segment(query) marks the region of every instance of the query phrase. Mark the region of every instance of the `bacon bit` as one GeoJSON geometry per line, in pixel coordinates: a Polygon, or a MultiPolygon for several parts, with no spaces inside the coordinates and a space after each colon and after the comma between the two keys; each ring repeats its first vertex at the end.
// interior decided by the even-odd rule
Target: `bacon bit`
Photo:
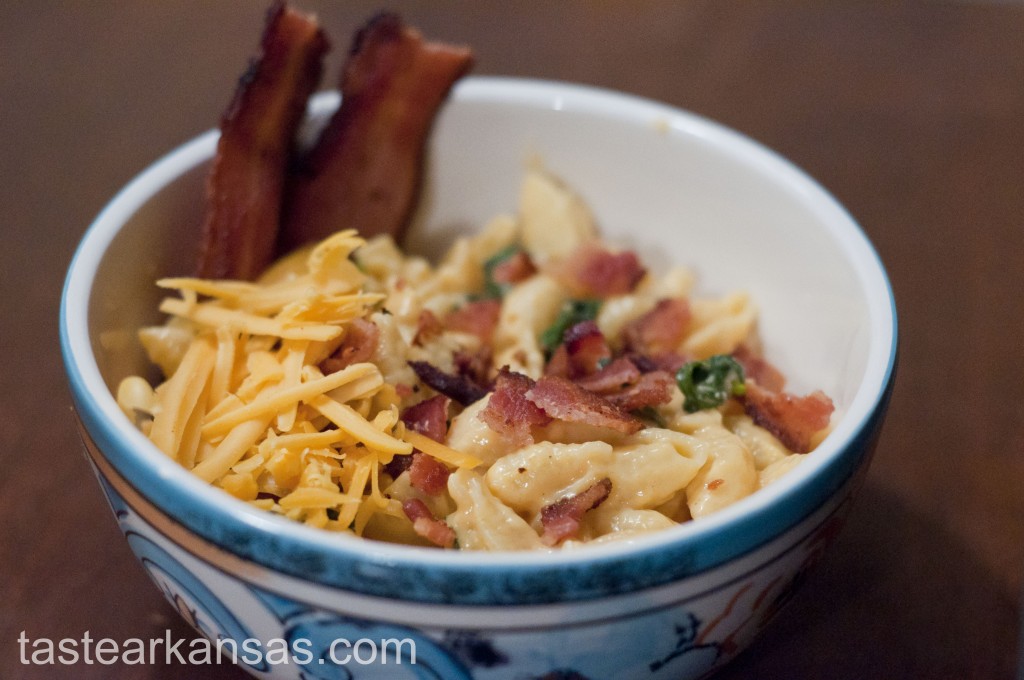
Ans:
{"type": "Polygon", "coordinates": [[[462,350],[458,350],[453,353],[452,358],[457,374],[472,381],[483,389],[490,389],[488,375],[491,365],[492,354],[490,348],[485,345],[473,352],[462,350]]]}
{"type": "Polygon", "coordinates": [[[806,396],[800,397],[784,392],[775,392],[764,389],[757,382],[748,382],[746,386],[746,392],[744,398],[745,411],[758,425],[766,429],[774,435],[790,450],[799,453],[807,453],[810,449],[813,435],[828,426],[834,406],[830,398],[820,390],[806,396]]]}
{"type": "Polygon", "coordinates": [[[382,13],[370,21],[356,36],[341,77],[342,104],[327,125],[315,147],[302,162],[292,187],[281,234],[282,249],[289,250],[306,242],[318,241],[341,229],[354,228],[365,238],[387,233],[400,242],[420,189],[426,140],[436,114],[454,83],[472,66],[473,58],[470,49],[426,42],[418,31],[405,25],[396,14],[382,13]]]}
{"type": "Polygon", "coordinates": [[[453,548],[456,538],[454,530],[443,521],[434,517],[424,502],[420,499],[415,498],[404,501],[402,506],[404,514],[412,521],[414,531],[419,535],[434,544],[444,548],[453,548]]]}
{"type": "Polygon", "coordinates": [[[572,369],[568,352],[564,344],[560,344],[554,351],[544,368],[544,374],[547,375],[568,378],[572,375],[572,369]]]}
{"type": "Polygon", "coordinates": [[[725,482],[725,479],[718,478],[708,482],[705,487],[712,492],[722,486],[725,482]]]}
{"type": "Polygon", "coordinates": [[[412,487],[418,489],[431,496],[439,495],[447,489],[447,481],[450,474],[448,467],[434,457],[422,452],[412,453],[412,460],[409,469],[409,479],[412,487]]]}
{"type": "Polygon", "coordinates": [[[401,421],[410,429],[426,436],[440,443],[444,443],[447,433],[447,418],[450,399],[446,396],[439,394],[407,408],[401,413],[401,421]]]}
{"type": "Polygon", "coordinates": [[[572,371],[576,375],[588,375],[597,371],[602,363],[608,361],[612,355],[612,351],[603,335],[594,321],[583,321],[569,328],[563,336],[563,342],[568,354],[572,371]]]}
{"type": "Polygon", "coordinates": [[[295,11],[278,2],[269,10],[261,43],[261,54],[240,80],[232,101],[222,117],[216,155],[206,186],[208,206],[203,226],[197,273],[202,278],[253,280],[273,260],[279,226],[287,165],[292,151],[296,131],[306,107],[306,102],[320,78],[323,56],[330,44],[314,18],[295,11]]]}
{"type": "Polygon", "coordinates": [[[746,345],[742,345],[731,355],[742,365],[746,379],[751,379],[764,389],[775,392],[782,391],[785,385],[785,376],[768,361],[752,352],[746,345]]]}
{"type": "Polygon", "coordinates": [[[321,372],[326,375],[343,369],[350,365],[366,361],[370,359],[377,349],[380,335],[380,330],[374,323],[361,318],[357,318],[351,321],[346,327],[345,335],[341,344],[330,356],[322,361],[319,365],[321,372]]]}
{"type": "MultiPolygon", "coordinates": [[[[415,448],[413,454],[395,455],[390,462],[384,466],[384,470],[395,479],[404,471],[409,470],[411,485],[429,494],[435,495],[430,489],[436,488],[436,479],[443,475],[439,482],[443,487],[447,483],[448,470],[443,464],[415,448]],[[435,469],[431,462],[443,468],[443,473],[435,469]],[[421,461],[416,457],[425,457],[431,459],[421,461]]],[[[401,419],[408,429],[418,432],[436,441],[444,443],[447,433],[447,412],[450,399],[443,395],[437,395],[407,408],[401,413],[401,419]]]]}
{"type": "Polygon", "coordinates": [[[526,394],[535,384],[528,376],[510,371],[507,367],[503,367],[496,378],[493,392],[486,406],[477,416],[494,431],[504,435],[514,443],[521,446],[533,443],[531,427],[547,425],[552,419],[535,404],[526,398],[526,394]]]}
{"type": "Polygon", "coordinates": [[[629,358],[619,357],[593,374],[576,379],[575,383],[589,391],[604,395],[618,392],[635,384],[641,377],[641,372],[629,358]]]}
{"type": "Polygon", "coordinates": [[[545,368],[545,374],[572,379],[590,375],[598,371],[601,365],[611,359],[612,351],[603,335],[594,321],[588,320],[573,325],[565,331],[562,342],[555,350],[545,368]]]}
{"type": "Polygon", "coordinates": [[[400,399],[404,399],[414,394],[414,390],[410,385],[403,383],[396,383],[395,386],[395,391],[397,395],[400,399]]]}
{"type": "Polygon", "coordinates": [[[521,250],[495,265],[491,271],[491,279],[498,284],[513,284],[518,283],[532,276],[537,270],[532,260],[526,252],[521,250]]]}
{"type": "Polygon", "coordinates": [[[558,263],[552,274],[570,288],[576,297],[604,298],[631,292],[642,279],[646,273],[635,252],[629,251],[615,253],[608,251],[593,243],[588,242],[579,247],[565,259],[558,263]]]}
{"type": "Polygon", "coordinates": [[[612,482],[607,476],[579,494],[563,498],[541,509],[541,521],[544,529],[541,539],[545,545],[554,546],[568,538],[572,538],[578,535],[583,517],[586,512],[601,505],[610,494],[612,489],[612,482]]]}
{"type": "Polygon", "coordinates": [[[470,302],[455,310],[448,313],[445,318],[445,326],[452,330],[476,335],[485,345],[490,345],[499,319],[501,304],[500,300],[489,299],[470,302]]]}
{"type": "Polygon", "coordinates": [[[398,454],[393,456],[392,460],[383,466],[384,471],[393,479],[397,479],[402,473],[411,468],[414,454],[398,454]]]}
{"type": "Polygon", "coordinates": [[[671,400],[675,381],[671,374],[659,370],[643,374],[636,383],[619,392],[605,395],[605,397],[609,402],[623,411],[630,412],[650,406],[655,406],[667,403],[671,400]]]}
{"type": "Polygon", "coordinates": [[[525,398],[551,417],[568,422],[573,422],[605,427],[625,433],[632,433],[642,429],[643,423],[637,418],[623,411],[601,396],[588,391],[567,379],[554,376],[544,376],[525,392],[525,398]]]}
{"type": "Polygon", "coordinates": [[[692,315],[689,304],[684,298],[665,298],[658,301],[653,309],[626,325],[622,332],[622,345],[628,349],[648,355],[658,355],[674,352],[686,336],[692,315]]]}
{"type": "Polygon", "coordinates": [[[487,394],[487,390],[481,387],[464,376],[449,374],[425,361],[409,361],[408,364],[423,382],[438,392],[447,396],[464,406],[468,405],[482,398],[487,394]]]}
{"type": "Polygon", "coordinates": [[[668,352],[647,357],[648,363],[653,367],[649,369],[641,368],[642,372],[649,372],[652,370],[662,370],[674,376],[678,370],[691,360],[687,355],[678,354],[673,352],[668,352]]]}
{"type": "Polygon", "coordinates": [[[413,340],[413,344],[420,346],[440,335],[443,330],[441,322],[433,312],[429,310],[422,310],[417,319],[417,329],[413,340]]]}

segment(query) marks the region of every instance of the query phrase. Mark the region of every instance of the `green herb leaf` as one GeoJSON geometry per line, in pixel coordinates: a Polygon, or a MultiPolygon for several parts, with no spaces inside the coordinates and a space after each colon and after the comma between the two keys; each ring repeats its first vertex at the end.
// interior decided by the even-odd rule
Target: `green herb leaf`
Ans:
{"type": "Polygon", "coordinates": [[[743,368],[731,355],[715,355],[705,360],[689,362],[680,368],[676,374],[677,383],[685,398],[684,408],[689,414],[702,410],[718,407],[731,396],[741,396],[746,392],[743,368]]]}
{"type": "Polygon", "coordinates": [[[546,354],[550,355],[561,343],[565,332],[574,325],[583,321],[596,319],[602,301],[594,299],[574,299],[566,302],[563,306],[553,324],[543,331],[539,339],[540,343],[546,354]]]}
{"type": "Polygon", "coordinates": [[[485,261],[483,266],[484,278],[483,290],[475,298],[479,300],[494,299],[502,299],[512,286],[506,283],[500,283],[494,280],[494,271],[496,267],[523,250],[518,244],[512,244],[500,250],[485,261]]]}

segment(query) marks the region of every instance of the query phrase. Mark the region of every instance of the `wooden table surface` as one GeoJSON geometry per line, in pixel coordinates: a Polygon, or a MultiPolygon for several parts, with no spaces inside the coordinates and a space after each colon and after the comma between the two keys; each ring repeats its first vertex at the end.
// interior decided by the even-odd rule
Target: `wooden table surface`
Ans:
{"type": "MultiPolygon", "coordinates": [[[[873,466],[838,545],[784,613],[754,646],[720,674],[721,678],[1011,678],[1016,672],[1024,550],[1024,44],[1024,6],[1008,3],[882,3],[610,2],[392,3],[428,35],[474,45],[480,57],[476,72],[580,81],[656,98],[722,121],[778,150],[820,180],[860,221],[888,268],[898,302],[901,352],[897,389],[873,466]]],[[[19,665],[19,632],[31,639],[164,637],[192,639],[192,632],[159,595],[128,550],[80,452],[57,343],[58,302],[63,275],[77,241],[100,208],[128,179],[167,150],[215,124],[258,38],[264,3],[236,1],[142,2],[0,2],[0,299],[3,357],[0,373],[0,678],[241,678],[232,668],[96,666],[35,668],[19,665]]],[[[318,12],[340,47],[377,2],[302,2],[318,12]]]]}

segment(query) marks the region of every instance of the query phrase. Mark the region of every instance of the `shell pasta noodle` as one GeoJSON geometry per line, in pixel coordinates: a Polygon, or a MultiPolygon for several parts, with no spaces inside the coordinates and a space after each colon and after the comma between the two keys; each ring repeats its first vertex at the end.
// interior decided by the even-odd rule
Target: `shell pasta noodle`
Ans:
{"type": "Polygon", "coordinates": [[[702,518],[744,498],[788,472],[828,434],[833,405],[821,391],[801,396],[786,391],[782,374],[759,354],[754,300],[743,291],[712,299],[695,294],[695,275],[681,265],[660,273],[649,271],[636,253],[603,242],[585,202],[538,167],[526,172],[515,214],[497,216],[473,236],[458,238],[438,265],[402,252],[388,235],[366,239],[349,229],[279,259],[255,282],[168,277],[155,282],[169,293],[160,306],[167,323],[139,331],[140,342],[164,377],[155,387],[136,375],[119,384],[117,403],[161,451],[203,480],[248,503],[310,526],[384,541],[470,550],[553,550],[624,539],[702,518]]]}

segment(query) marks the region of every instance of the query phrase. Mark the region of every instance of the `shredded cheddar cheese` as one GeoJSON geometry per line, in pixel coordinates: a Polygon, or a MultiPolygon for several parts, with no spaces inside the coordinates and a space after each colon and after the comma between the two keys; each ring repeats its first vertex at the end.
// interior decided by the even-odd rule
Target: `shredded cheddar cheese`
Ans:
{"type": "Polygon", "coordinates": [[[118,392],[118,400],[128,416],[150,415],[144,429],[159,449],[204,480],[245,501],[318,527],[360,533],[376,514],[404,518],[400,503],[381,492],[380,469],[397,455],[411,454],[414,444],[452,466],[474,466],[480,461],[405,429],[398,416],[399,400],[393,386],[386,383],[378,365],[362,361],[325,375],[317,366],[345,340],[348,324],[377,310],[386,295],[364,290],[366,277],[352,261],[352,253],[365,243],[351,230],[333,235],[307,252],[300,271],[277,271],[258,283],[187,278],[164,278],[156,282],[160,288],[179,291],[180,298],[165,298],[159,308],[171,316],[174,335],[143,329],[152,355],[173,358],[173,349],[160,341],[163,335],[180,342],[183,332],[192,337],[179,358],[162,361],[168,379],[154,390],[139,376],[127,377],[118,392]]]}

